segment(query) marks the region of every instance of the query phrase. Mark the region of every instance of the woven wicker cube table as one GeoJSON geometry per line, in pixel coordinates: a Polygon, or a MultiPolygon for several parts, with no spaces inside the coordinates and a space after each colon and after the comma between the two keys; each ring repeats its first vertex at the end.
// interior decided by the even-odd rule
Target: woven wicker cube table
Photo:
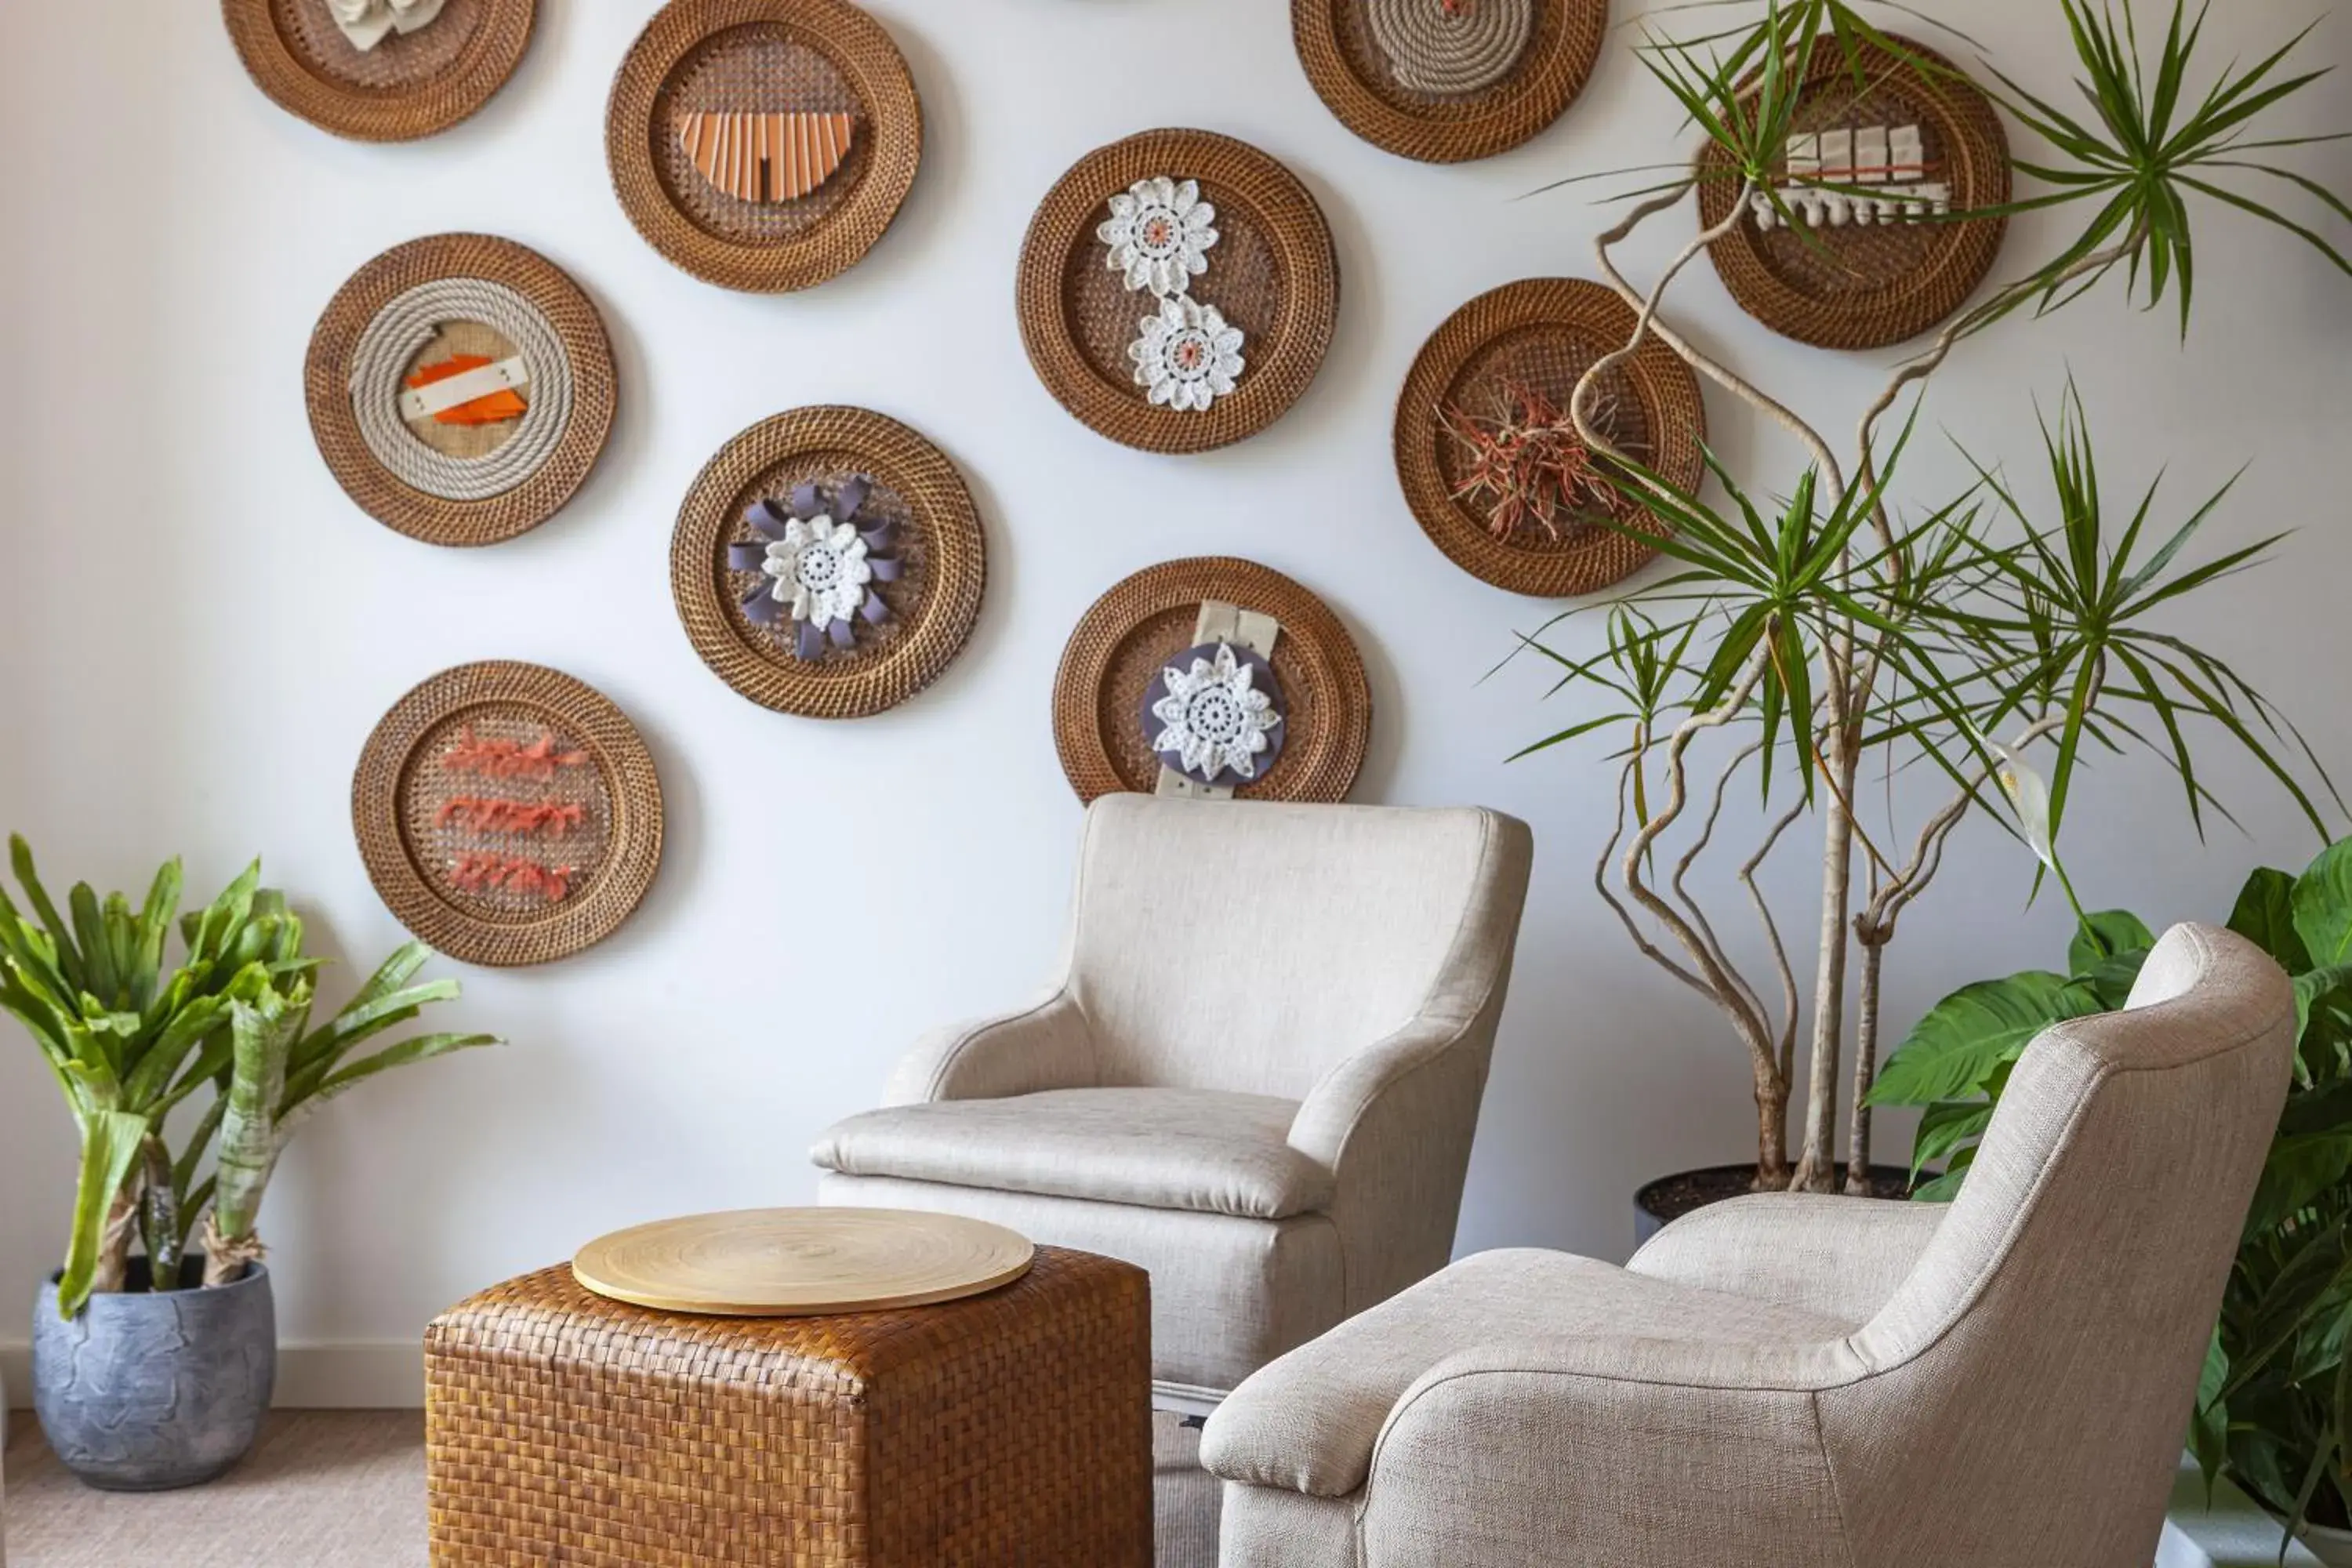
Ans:
{"type": "Polygon", "coordinates": [[[757,1319],[680,1315],[636,1308],[589,1292],[565,1266],[533,1273],[480,1293],[436,1320],[425,1338],[430,1539],[436,1568],[562,1564],[591,1568],[977,1568],[982,1564],[1150,1568],[1152,1546],[1148,1278],[1129,1264],[1041,1246],[1027,1274],[1000,1289],[942,1305],[825,1317],[757,1319]]]}

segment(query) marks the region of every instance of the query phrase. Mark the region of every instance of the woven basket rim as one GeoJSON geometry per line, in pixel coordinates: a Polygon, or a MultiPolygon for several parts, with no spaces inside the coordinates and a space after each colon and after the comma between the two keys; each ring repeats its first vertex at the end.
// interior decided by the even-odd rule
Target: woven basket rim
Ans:
{"type": "Polygon", "coordinates": [[[926,132],[919,95],[905,58],[883,25],[848,0],[671,0],[646,23],[615,75],[606,112],[606,155],[613,189],[630,221],[655,249],[681,269],[715,285],[747,292],[788,292],[815,287],[858,263],[887,230],[914,186],[926,132]],[[857,96],[872,135],[866,167],[856,190],[832,213],[790,240],[771,244],[740,242],[710,233],[670,200],[653,156],[655,114],[670,76],[691,53],[716,34],[761,23],[788,26],[820,50],[857,96]]]}
{"type": "Polygon", "coordinates": [[[426,237],[394,247],[366,263],[335,293],[314,329],[305,363],[305,398],[313,435],[325,464],[354,503],[380,522],[420,542],[453,547],[498,543],[534,529],[563,508],[583,485],[607,443],[617,408],[617,380],[610,341],[595,305],[572,278],[545,258],[520,243],[492,236],[458,233],[426,237]],[[386,469],[365,447],[349,390],[351,357],[368,325],[388,302],[422,281],[443,277],[481,278],[514,289],[544,315],[563,344],[575,388],[569,423],[548,460],[512,490],[478,501],[453,500],[415,490],[386,469]]]}
{"type": "MultiPolygon", "coordinates": [[[[1709,247],[1710,260],[1740,308],[1775,332],[1814,347],[1853,351],[1895,346],[1922,335],[1960,310],[1991,272],[2006,237],[2008,217],[1946,223],[1952,237],[1927,265],[1885,285],[1858,311],[1853,299],[1824,300],[1794,288],[1763,260],[1753,224],[1744,220],[1709,247]]],[[[1933,118],[1950,159],[1962,166],[1952,182],[1954,212],[2004,206],[2011,198],[2012,182],[2006,128],[1989,97],[1938,51],[1901,35],[1886,33],[1887,39],[1952,74],[1929,78],[1874,42],[1860,46],[1866,64],[1907,76],[1902,90],[1933,118]]],[[[1701,152],[1698,163],[1701,225],[1709,229],[1727,217],[1738,190],[1727,154],[1711,140],[1701,152]]],[[[1843,50],[1816,48],[1807,84],[1846,69],[1843,50]]]]}
{"type": "Polygon", "coordinates": [[[775,710],[808,719],[869,718],[908,700],[938,679],[961,651],[975,625],[985,585],[985,537],[977,505],[954,462],[920,433],[884,414],[847,405],[813,405],[771,416],[735,436],[704,466],[681,507],[671,552],[672,597],[689,640],[707,666],[740,695],[775,710]],[[755,647],[738,626],[724,583],[721,551],[740,513],[742,493],[758,475],[806,452],[853,452],[878,481],[899,495],[914,513],[930,555],[931,584],[919,618],[896,646],[877,657],[842,665],[802,665],[778,646],[755,647]]]}
{"type": "Polygon", "coordinates": [[[498,659],[454,667],[423,681],[396,702],[372,731],[355,771],[351,796],[354,830],[369,877],[388,910],[415,935],[453,959],[488,967],[519,967],[567,957],[612,935],[643,900],[659,868],[664,837],[663,796],[651,755],[633,723],[610,700],[583,681],[551,668],[498,659]],[[535,707],[592,754],[603,776],[612,815],[611,841],[604,862],[586,888],[530,922],[488,921],[449,901],[417,864],[404,831],[404,784],[425,738],[459,712],[494,703],[535,707]]]}
{"type": "Polygon", "coordinates": [[[341,83],[316,71],[295,52],[280,32],[271,13],[271,0],[222,0],[225,25],[248,76],[268,97],[289,112],[333,134],[353,141],[386,142],[419,140],[447,129],[477,113],[509,79],[526,52],[534,29],[537,0],[487,0],[491,8],[482,26],[446,69],[421,80],[405,92],[389,92],[341,83]]]}
{"type": "Polygon", "coordinates": [[[1538,52],[1534,42],[1500,89],[1471,114],[1442,117],[1412,113],[1381,94],[1360,75],[1338,35],[1338,8],[1360,0],[1290,0],[1294,47],[1310,84],[1333,115],[1360,138],[1394,154],[1425,163],[1448,163],[1481,160],[1521,145],[1554,124],[1581,92],[1599,58],[1607,33],[1610,0],[1539,0],[1543,5],[1562,16],[1547,49],[1538,52]]]}
{"type": "MultiPolygon", "coordinates": [[[[1632,308],[1607,286],[1580,279],[1540,278],[1517,280],[1487,291],[1461,307],[1423,343],[1397,399],[1392,446],[1400,483],[1409,507],[1430,541],[1458,566],[1492,585],[1533,597],[1559,598],[1588,594],[1623,579],[1655,557],[1655,549],[1599,525],[1567,548],[1535,550],[1494,538],[1483,520],[1453,496],[1439,456],[1444,437],[1435,408],[1468,363],[1498,337],[1549,324],[1586,332],[1616,348],[1631,338],[1637,319],[1632,308]]],[[[1639,398],[1656,447],[1647,466],[1685,493],[1696,493],[1705,477],[1706,406],[1700,383],[1688,366],[1655,335],[1645,335],[1640,349],[1622,368],[1639,398]]]]}
{"type": "Polygon", "coordinates": [[[1212,450],[1245,439],[1269,426],[1295,405],[1318,372],[1336,328],[1339,290],[1339,262],[1327,219],[1305,185],[1285,164],[1250,144],[1219,132],[1165,127],[1139,132],[1087,153],[1055,184],[1034,216],[1024,242],[1016,282],[1016,307],[1027,355],[1044,384],[1069,413],[1097,434],[1137,449],[1179,455],[1212,450]],[[1279,326],[1258,338],[1272,353],[1252,353],[1239,386],[1203,413],[1151,406],[1130,384],[1115,384],[1087,357],[1067,319],[1064,282],[1074,248],[1089,243],[1110,195],[1144,178],[1164,174],[1214,184],[1242,201],[1271,245],[1284,280],[1279,326]]]}
{"type": "MultiPolygon", "coordinates": [[[[1344,800],[1360,771],[1368,749],[1371,706],[1368,677],[1354,641],[1338,617],[1318,595],[1285,574],[1254,562],[1234,557],[1208,556],[1166,561],[1130,574],[1101,595],[1075,627],[1057,668],[1053,694],[1053,721],[1057,752],[1066,777],[1083,803],[1108,794],[1149,792],[1151,785],[1125,778],[1099,723],[1110,666],[1122,645],[1140,623],[1173,609],[1214,599],[1272,616],[1280,624],[1282,640],[1305,650],[1313,692],[1290,691],[1286,724],[1296,727],[1286,742],[1282,764],[1238,794],[1248,799],[1334,803],[1344,800]]],[[[1124,722],[1134,722],[1143,693],[1139,688],[1111,706],[1124,722]]]]}

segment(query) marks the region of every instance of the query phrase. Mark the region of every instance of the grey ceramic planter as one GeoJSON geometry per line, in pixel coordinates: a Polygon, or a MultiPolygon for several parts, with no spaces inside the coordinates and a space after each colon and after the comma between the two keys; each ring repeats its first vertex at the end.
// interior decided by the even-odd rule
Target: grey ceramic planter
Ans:
{"type": "MultiPolygon", "coordinates": [[[[34,1396],[37,1413],[52,1450],[68,1468],[93,1488],[130,1491],[167,1489],[207,1481],[229,1468],[250,1449],[269,1405],[277,1363],[274,1304],[267,1268],[257,1263],[234,1285],[156,1294],[143,1289],[144,1263],[138,1263],[128,1293],[93,1296],[74,1321],[59,1321],[55,1277],[42,1288],[36,1308],[33,1345],[34,1396]]],[[[189,1279],[201,1279],[202,1259],[189,1260],[189,1279]]]]}

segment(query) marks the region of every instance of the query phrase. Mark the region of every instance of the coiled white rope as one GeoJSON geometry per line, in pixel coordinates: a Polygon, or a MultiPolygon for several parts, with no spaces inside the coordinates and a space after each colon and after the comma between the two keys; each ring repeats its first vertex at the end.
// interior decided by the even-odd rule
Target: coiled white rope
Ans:
{"type": "Polygon", "coordinates": [[[479,501],[503,494],[528,481],[552,456],[569,424],[574,390],[572,370],[561,339],[543,313],[515,289],[487,279],[457,277],[430,280],[394,298],[369,322],[354,350],[350,388],[360,432],[370,451],[397,479],[415,489],[448,501],[479,501]],[[529,374],[526,410],[514,434],[495,450],[480,457],[458,458],[438,452],[415,437],[401,415],[400,397],[410,364],[444,325],[457,321],[489,327],[514,345],[529,374]]]}
{"type": "Polygon", "coordinates": [[[1373,39],[1387,57],[1399,83],[1413,90],[1437,94],[1472,93],[1495,84],[1509,74],[1529,44],[1536,18],[1536,0],[1370,0],[1369,19],[1373,39]]]}

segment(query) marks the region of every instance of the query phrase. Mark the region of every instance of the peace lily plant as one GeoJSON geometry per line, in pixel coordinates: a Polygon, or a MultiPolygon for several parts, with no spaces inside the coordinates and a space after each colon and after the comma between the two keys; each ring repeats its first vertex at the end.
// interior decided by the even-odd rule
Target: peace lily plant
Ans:
{"type": "Polygon", "coordinates": [[[58,1313],[71,1319],[93,1294],[124,1290],[135,1241],[144,1251],[152,1289],[177,1289],[192,1235],[204,1251],[205,1286],[233,1283],[264,1252],[256,1227],[266,1188],[289,1138],[322,1105],[392,1068],[498,1041],[486,1034],[423,1034],[362,1054],[358,1048],[460,991],[455,979],[410,984],[431,952],[419,942],[402,946],[335,1016],[313,1027],[314,980],[322,961],[303,954],[303,926],[278,892],[260,887],[257,860],[203,910],[178,917],[184,873],[177,859],[159,870],[142,906],[76,884],[62,912],[45,890],[26,842],[11,838],[11,863],[30,916],[0,887],[0,1005],[22,1021],[53,1074],[80,1131],[80,1159],[71,1227],[58,1289],[58,1313]],[[175,1138],[170,1121],[191,1100],[202,1103],[192,1125],[175,1138]],[[163,954],[175,921],[185,953],[168,972],[163,954]]]}
{"type": "Polygon", "coordinates": [[[1968,457],[1975,479],[1961,494],[1916,495],[1901,483],[1902,459],[1933,377],[1956,352],[1997,327],[2015,331],[2107,284],[2190,325],[2196,234],[2217,207],[2298,236],[2347,274],[2352,266],[2313,224],[2352,219],[2336,193],[2273,160],[2313,138],[2278,132],[2274,119],[2324,73],[2288,68],[2301,34],[2248,62],[2208,63],[2204,16],[2175,4],[2167,27],[2144,38],[2130,3],[2059,0],[2076,71],[2071,92],[2045,98],[1989,65],[1990,93],[2045,151],[2012,161],[2031,193],[2003,207],[1925,220],[1979,223],[2023,213],[2078,214],[2071,237],[2036,266],[1985,294],[1894,370],[1842,448],[1780,398],[1676,331],[1661,311],[1689,263],[1743,220],[1759,193],[1789,218],[1777,182],[1803,85],[1823,51],[1860,86],[1886,57],[1930,75],[1952,69],[1883,32],[1844,0],[1784,0],[1753,24],[1683,40],[1651,34],[1641,54],[1714,153],[1629,196],[1632,210],[1596,242],[1600,275],[1637,314],[1632,337],[1582,376],[1570,408],[1585,445],[1608,460],[1635,508],[1586,519],[1654,543],[1673,569],[1605,605],[1606,641],[1597,653],[1559,644],[1560,616],[1524,643],[1559,667],[1558,687],[1604,699],[1604,710],[1538,742],[1528,752],[1600,733],[1616,742],[1617,818],[1596,865],[1594,884],[1638,951],[1718,1010],[1745,1047],[1758,1114],[1757,1186],[1825,1191],[1837,1186],[1837,1112],[1848,1096],[1847,1189],[1867,1190],[1884,963],[1903,916],[1936,879],[1952,833],[1978,816],[2025,837],[2050,868],[2086,755],[2143,748],[2170,765],[2199,830],[2217,802],[2197,761],[2208,738],[2250,753],[2319,829],[2332,786],[2286,721],[2237,669],[2180,630],[2181,601],[2271,554],[2270,537],[2199,559],[2191,547],[2229,489],[2176,514],[2152,480],[2125,507],[2109,499],[2082,396],[2068,384],[2044,418],[2040,455],[2055,504],[2035,501],[1997,462],[1968,457]],[[1794,440],[1804,460],[1787,474],[1749,476],[1707,458],[1721,500],[1682,490],[1612,446],[1592,413],[1605,379],[1652,339],[1794,440]],[[1731,878],[1769,967],[1751,974],[1691,874],[1714,846],[1736,784],[1765,802],[1763,830],[1731,878]],[[1758,871],[1801,820],[1820,834],[1819,962],[1807,989],[1758,871]],[[1737,187],[1727,217],[1694,234],[1645,287],[1628,279],[1615,252],[1638,228],[1687,204],[1717,165],[1737,187]],[[1924,814],[1894,781],[1923,776],[1943,786],[1924,814]],[[1790,1148],[1790,1102],[1804,1090],[1802,1144],[1790,1148]],[[2314,209],[2310,222],[2266,204],[2273,191],[2314,209]],[[1798,1084],[1798,1037],[1810,1016],[1810,1075],[1798,1084]]]}

